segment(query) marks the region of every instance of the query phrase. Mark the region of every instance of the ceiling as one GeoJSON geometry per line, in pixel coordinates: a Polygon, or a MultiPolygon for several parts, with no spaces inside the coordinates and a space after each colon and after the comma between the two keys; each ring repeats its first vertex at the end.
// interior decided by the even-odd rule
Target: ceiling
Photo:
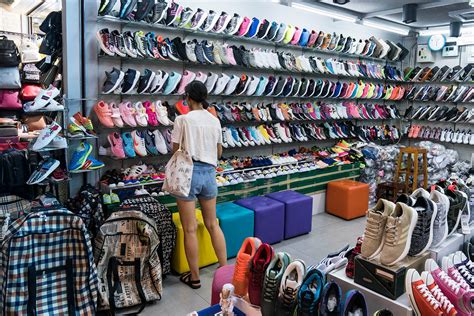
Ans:
{"type": "Polygon", "coordinates": [[[457,18],[450,17],[449,12],[461,10],[472,10],[474,13],[474,8],[470,6],[468,0],[416,0],[352,0],[348,3],[344,5],[333,4],[333,0],[313,0],[313,3],[319,3],[326,6],[337,7],[337,8],[357,15],[361,17],[366,17],[377,18],[391,21],[402,25],[406,25],[415,28],[423,28],[435,26],[443,26],[448,25],[457,18]],[[417,21],[409,24],[402,23],[402,6],[411,3],[416,3],[420,6],[417,11],[417,21]]]}

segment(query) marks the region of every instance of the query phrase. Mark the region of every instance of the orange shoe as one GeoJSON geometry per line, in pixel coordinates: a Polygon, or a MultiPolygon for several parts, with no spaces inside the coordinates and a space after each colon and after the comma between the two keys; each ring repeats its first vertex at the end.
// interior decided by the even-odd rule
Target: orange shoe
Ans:
{"type": "Polygon", "coordinates": [[[281,110],[282,114],[286,121],[290,121],[291,119],[288,112],[288,105],[284,103],[282,103],[278,105],[281,110]]]}
{"type": "Polygon", "coordinates": [[[216,110],[214,106],[209,106],[207,109],[207,111],[217,118],[218,118],[216,110]]]}
{"type": "Polygon", "coordinates": [[[182,115],[187,114],[190,110],[189,106],[186,104],[185,100],[181,100],[177,102],[175,106],[177,111],[182,115]]]}
{"type": "Polygon", "coordinates": [[[253,237],[247,237],[244,241],[237,255],[236,260],[234,273],[232,283],[235,288],[234,293],[238,296],[245,296],[248,292],[249,272],[251,261],[261,243],[260,239],[253,237]]]}
{"type": "Polygon", "coordinates": [[[416,315],[427,315],[438,316],[444,315],[441,305],[433,296],[421,278],[418,272],[414,269],[409,269],[406,273],[405,282],[407,295],[416,315]]]}

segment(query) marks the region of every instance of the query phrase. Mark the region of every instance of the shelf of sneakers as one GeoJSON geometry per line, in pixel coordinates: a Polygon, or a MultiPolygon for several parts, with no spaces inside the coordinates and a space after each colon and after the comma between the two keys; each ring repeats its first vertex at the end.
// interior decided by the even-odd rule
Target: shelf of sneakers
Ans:
{"type": "Polygon", "coordinates": [[[428,140],[445,143],[449,143],[459,145],[463,145],[474,146],[474,131],[470,129],[469,130],[463,129],[451,129],[438,127],[417,125],[411,125],[408,130],[405,136],[409,139],[424,140],[428,140]]]}
{"type": "Polygon", "coordinates": [[[404,74],[403,79],[409,82],[423,84],[421,83],[452,84],[461,85],[465,84],[468,85],[472,85],[473,78],[474,72],[474,64],[467,64],[464,68],[460,66],[456,66],[452,68],[446,66],[440,67],[436,66],[432,68],[428,67],[423,68],[419,67],[411,68],[413,67],[408,67],[404,69],[404,74]]]}
{"type": "Polygon", "coordinates": [[[450,85],[452,86],[442,85],[438,86],[428,84],[424,86],[416,86],[408,87],[404,99],[405,99],[414,103],[423,102],[433,102],[451,104],[474,104],[474,87],[471,85],[462,86],[458,86],[450,85]]]}
{"type": "MultiPolygon", "coordinates": [[[[268,45],[277,48],[285,48],[298,49],[304,52],[310,52],[323,54],[327,54],[335,56],[355,58],[362,60],[368,60],[387,63],[398,63],[398,60],[391,60],[387,58],[378,58],[369,56],[346,53],[339,51],[334,50],[320,49],[309,47],[289,44],[277,43],[276,42],[264,39],[253,38],[244,36],[238,36],[222,33],[217,33],[172,26],[168,26],[161,24],[150,24],[150,23],[121,19],[109,16],[99,16],[97,22],[101,24],[118,24],[124,27],[128,27],[145,28],[151,30],[157,30],[165,32],[170,32],[182,34],[183,36],[192,34],[203,37],[219,39],[226,41],[228,40],[258,44],[268,45]]],[[[344,50],[345,46],[344,44],[340,49],[344,50]]],[[[367,43],[372,44],[368,40],[363,44],[367,43]]]]}
{"type": "Polygon", "coordinates": [[[404,119],[411,121],[427,121],[439,123],[451,124],[474,125],[474,108],[469,109],[465,107],[457,108],[459,107],[452,107],[433,105],[426,105],[420,107],[415,110],[414,111],[413,106],[407,108],[404,115],[404,119]]]}
{"type": "Polygon", "coordinates": [[[339,61],[330,59],[324,60],[319,59],[314,56],[301,56],[288,55],[286,65],[283,56],[279,58],[277,53],[273,52],[269,53],[258,50],[252,50],[253,55],[262,54],[272,54],[269,61],[261,62],[261,66],[247,66],[239,62],[234,64],[224,63],[220,60],[216,62],[216,57],[211,55],[201,62],[197,61],[184,60],[178,55],[172,58],[156,58],[149,56],[126,57],[117,55],[112,56],[104,53],[99,54],[99,60],[111,61],[118,60],[129,63],[146,63],[162,65],[176,65],[183,66],[185,70],[204,67],[219,70],[227,69],[237,71],[252,71],[260,73],[271,73],[277,75],[285,74],[294,75],[305,75],[317,78],[342,79],[354,79],[368,81],[373,81],[395,83],[407,83],[400,79],[398,71],[394,68],[387,66],[383,68],[378,64],[359,64],[347,61],[339,61]],[[392,78],[388,78],[384,75],[387,70],[392,78]]]}

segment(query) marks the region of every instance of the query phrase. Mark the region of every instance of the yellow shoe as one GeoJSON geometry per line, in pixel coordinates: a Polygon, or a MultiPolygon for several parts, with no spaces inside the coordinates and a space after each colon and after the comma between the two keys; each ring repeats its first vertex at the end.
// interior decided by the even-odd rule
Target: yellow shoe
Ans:
{"type": "Polygon", "coordinates": [[[356,98],[360,98],[362,96],[365,84],[364,86],[364,84],[361,80],[358,85],[358,89],[356,94],[356,98]]]}
{"type": "Polygon", "coordinates": [[[286,44],[290,43],[290,42],[292,39],[296,30],[295,31],[295,27],[291,25],[288,25],[287,30],[286,28],[285,36],[283,40],[283,43],[286,44]]]}
{"type": "Polygon", "coordinates": [[[266,143],[270,143],[271,142],[270,137],[268,133],[264,127],[262,126],[264,125],[261,125],[257,128],[260,133],[261,133],[264,138],[266,143]]]}

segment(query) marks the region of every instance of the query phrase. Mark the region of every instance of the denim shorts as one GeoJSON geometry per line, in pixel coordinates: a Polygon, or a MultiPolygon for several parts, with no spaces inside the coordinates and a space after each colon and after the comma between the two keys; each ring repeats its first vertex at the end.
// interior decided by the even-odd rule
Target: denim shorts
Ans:
{"type": "Polygon", "coordinates": [[[198,199],[212,199],[217,197],[218,190],[217,188],[215,167],[213,165],[201,162],[197,162],[195,161],[193,165],[193,171],[190,192],[187,197],[177,197],[177,199],[191,201],[198,199]]]}

